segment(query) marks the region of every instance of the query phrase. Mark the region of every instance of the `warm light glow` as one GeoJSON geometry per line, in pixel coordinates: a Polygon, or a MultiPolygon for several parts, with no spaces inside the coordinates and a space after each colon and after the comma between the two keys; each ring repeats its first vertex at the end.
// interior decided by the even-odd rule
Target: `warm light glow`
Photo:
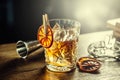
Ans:
{"type": "MultiPolygon", "coordinates": [[[[89,27],[89,30],[94,31],[98,30],[102,28],[102,29],[106,28],[106,24],[107,20],[112,19],[118,17],[119,17],[119,0],[59,0],[61,1],[52,0],[50,4],[49,5],[49,11],[48,9],[49,13],[50,13],[54,12],[54,9],[56,9],[55,11],[56,11],[54,15],[59,14],[66,17],[66,16],[69,17],[74,18],[80,21],[82,25],[82,27],[87,27],[87,30],[89,27]]],[[[88,32],[90,31],[85,31],[87,32],[88,32]]],[[[85,30],[85,28],[83,29],[85,30]]]]}
{"type": "Polygon", "coordinates": [[[90,1],[82,1],[82,4],[80,5],[76,5],[75,11],[74,14],[77,19],[84,19],[88,25],[91,25],[91,28],[97,28],[96,24],[99,25],[100,25],[102,20],[104,20],[105,17],[110,16],[112,17],[113,15],[112,16],[108,14],[111,14],[109,12],[113,13],[115,15],[114,11],[112,10],[111,12],[111,8],[113,8],[109,5],[114,4],[108,0],[107,1],[103,0],[98,0],[100,1],[95,0],[97,1],[93,0],[88,0],[90,1]]]}

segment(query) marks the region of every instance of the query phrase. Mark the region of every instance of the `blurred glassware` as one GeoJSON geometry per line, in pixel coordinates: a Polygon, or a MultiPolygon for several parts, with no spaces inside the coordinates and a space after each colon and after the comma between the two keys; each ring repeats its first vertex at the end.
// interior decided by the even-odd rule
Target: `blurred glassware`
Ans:
{"type": "Polygon", "coordinates": [[[113,30],[113,34],[107,35],[106,35],[104,40],[102,41],[97,42],[93,43],[91,43],[88,47],[88,52],[90,55],[91,56],[97,58],[101,60],[110,61],[117,61],[115,60],[119,61],[120,59],[120,18],[115,19],[109,20],[107,22],[107,27],[111,28],[113,30]]]}
{"type": "Polygon", "coordinates": [[[114,61],[118,60],[116,61],[120,60],[120,42],[116,41],[116,39],[111,35],[107,35],[103,41],[95,42],[96,43],[91,43],[88,47],[88,52],[92,58],[93,57],[96,58],[100,60],[109,61],[114,61]]]}

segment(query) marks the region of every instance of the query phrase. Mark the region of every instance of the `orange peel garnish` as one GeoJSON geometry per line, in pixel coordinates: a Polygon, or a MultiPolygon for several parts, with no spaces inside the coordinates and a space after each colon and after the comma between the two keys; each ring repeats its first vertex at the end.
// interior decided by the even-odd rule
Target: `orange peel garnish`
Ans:
{"type": "Polygon", "coordinates": [[[48,48],[52,45],[53,41],[53,35],[52,28],[50,26],[47,14],[46,14],[44,15],[43,16],[43,25],[40,26],[38,30],[37,38],[40,43],[43,47],[48,48]]]}
{"type": "Polygon", "coordinates": [[[78,66],[81,71],[88,72],[94,72],[98,70],[101,66],[100,62],[94,58],[88,57],[81,57],[77,63],[78,66]]]}
{"type": "Polygon", "coordinates": [[[37,38],[40,43],[43,47],[48,48],[52,45],[53,41],[53,34],[52,30],[50,26],[47,26],[47,34],[44,34],[44,26],[43,25],[39,27],[38,32],[37,38]]]}

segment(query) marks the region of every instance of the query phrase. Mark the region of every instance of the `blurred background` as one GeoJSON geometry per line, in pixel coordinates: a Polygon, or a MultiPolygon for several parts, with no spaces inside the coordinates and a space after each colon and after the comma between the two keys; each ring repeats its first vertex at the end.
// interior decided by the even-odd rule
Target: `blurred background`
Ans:
{"type": "Polygon", "coordinates": [[[120,8],[119,6],[120,0],[0,0],[0,44],[7,43],[15,42],[19,40],[26,40],[24,41],[30,40],[34,40],[38,38],[36,38],[37,32],[37,30],[42,23],[42,14],[46,13],[48,14],[50,19],[55,18],[63,18],[74,19],[80,21],[81,25],[81,34],[87,33],[100,31],[104,31],[109,30],[106,26],[106,21],[111,19],[118,18],[120,17],[120,8]]]}

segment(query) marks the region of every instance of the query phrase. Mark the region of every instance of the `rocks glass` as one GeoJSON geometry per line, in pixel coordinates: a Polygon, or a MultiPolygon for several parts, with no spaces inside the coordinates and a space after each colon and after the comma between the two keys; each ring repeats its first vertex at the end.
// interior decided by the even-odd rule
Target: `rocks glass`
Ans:
{"type": "Polygon", "coordinates": [[[51,19],[50,22],[51,28],[52,26],[53,36],[53,42],[51,46],[52,47],[46,48],[45,49],[45,54],[46,62],[46,66],[49,70],[57,72],[67,72],[72,70],[75,69],[76,65],[76,61],[77,47],[78,39],[80,32],[80,26],[81,26],[79,22],[74,20],[64,19],[51,19]]]}

